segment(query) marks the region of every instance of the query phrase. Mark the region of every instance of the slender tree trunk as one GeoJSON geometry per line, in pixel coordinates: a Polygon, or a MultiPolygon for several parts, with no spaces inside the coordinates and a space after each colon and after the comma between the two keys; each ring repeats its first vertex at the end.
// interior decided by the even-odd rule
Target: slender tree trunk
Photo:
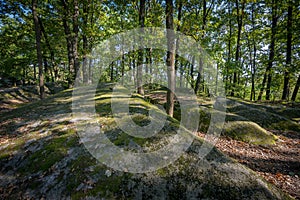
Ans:
{"type": "Polygon", "coordinates": [[[299,74],[296,85],[293,92],[291,100],[294,101],[295,101],[297,96],[300,85],[300,74],[299,74]]]}
{"type": "MultiPolygon", "coordinates": [[[[202,35],[201,37],[202,41],[204,40],[205,36],[205,32],[207,20],[208,15],[211,9],[213,4],[212,3],[207,11],[207,4],[206,0],[203,0],[203,8],[202,25],[202,35]]],[[[197,77],[194,90],[195,94],[197,94],[200,87],[202,77],[203,69],[203,62],[202,53],[200,53],[199,62],[199,66],[197,74],[197,77]]],[[[204,92],[204,87],[203,90],[204,92]]]]}
{"type": "Polygon", "coordinates": [[[282,100],[286,100],[288,99],[290,74],[291,64],[292,46],[292,15],[293,7],[291,2],[288,3],[290,4],[288,7],[288,12],[287,31],[287,49],[286,60],[286,64],[284,76],[284,86],[282,96],[282,100]]]}
{"type": "Polygon", "coordinates": [[[68,60],[68,69],[69,73],[67,79],[69,87],[71,87],[72,83],[72,77],[74,73],[74,56],[72,48],[73,47],[72,42],[72,37],[70,29],[67,21],[69,18],[69,13],[68,8],[69,10],[67,3],[66,4],[65,0],[61,0],[61,2],[63,6],[63,16],[62,18],[65,35],[67,44],[68,60]]]}
{"type": "MultiPolygon", "coordinates": [[[[178,48],[179,50],[180,39],[178,36],[176,39],[175,58],[175,71],[177,71],[179,63],[178,48]]],[[[181,23],[182,11],[182,7],[183,5],[182,0],[179,0],[178,11],[178,25],[176,30],[179,32],[181,28],[181,24],[179,23],[181,23]]]]}
{"type": "Polygon", "coordinates": [[[49,52],[50,50],[50,54],[51,66],[49,67],[50,75],[52,81],[53,83],[55,78],[56,79],[57,78],[57,74],[54,73],[54,78],[53,76],[53,70],[55,73],[55,65],[54,52],[50,44],[50,42],[47,35],[43,24],[41,19],[39,18],[38,17],[40,28],[41,28],[41,32],[44,36],[46,44],[46,47],[47,45],[49,52]]]}
{"type": "Polygon", "coordinates": [[[34,71],[34,81],[36,81],[37,80],[36,75],[36,65],[35,63],[33,67],[34,71]]]}
{"type": "Polygon", "coordinates": [[[194,89],[194,92],[197,96],[198,91],[200,87],[201,79],[201,74],[203,70],[203,60],[201,54],[199,57],[199,67],[198,69],[196,81],[194,89]]]}
{"type": "Polygon", "coordinates": [[[78,22],[79,10],[78,1],[74,0],[73,5],[72,24],[72,31],[71,33],[70,27],[68,23],[69,15],[69,10],[71,6],[70,4],[69,6],[65,0],[61,0],[61,2],[63,6],[63,19],[62,17],[64,30],[66,37],[68,54],[69,66],[69,72],[68,81],[69,87],[72,87],[74,81],[76,76],[79,69],[78,50],[78,35],[79,29],[78,22]]]}
{"type": "Polygon", "coordinates": [[[83,45],[83,58],[82,67],[83,79],[83,83],[86,84],[88,83],[89,78],[88,70],[87,66],[88,68],[87,61],[88,61],[87,56],[88,46],[88,42],[87,38],[85,34],[84,33],[82,37],[83,45]]]}
{"type": "Polygon", "coordinates": [[[44,55],[43,57],[44,65],[44,73],[45,77],[44,75],[46,83],[49,82],[50,82],[49,73],[49,68],[47,59],[44,55]]]}
{"type": "Polygon", "coordinates": [[[167,114],[173,117],[174,107],[174,101],[175,83],[176,85],[175,78],[175,62],[174,64],[175,58],[175,36],[173,32],[174,28],[173,19],[173,1],[171,0],[166,0],[166,21],[167,35],[168,47],[167,58],[166,63],[168,68],[167,72],[168,76],[168,83],[167,100],[167,104],[166,108],[167,114]]]}
{"type": "Polygon", "coordinates": [[[86,84],[87,84],[89,80],[88,73],[88,65],[87,61],[88,47],[88,39],[86,35],[87,33],[88,15],[89,7],[89,3],[91,2],[85,2],[87,3],[83,3],[83,15],[82,19],[83,23],[82,28],[83,29],[82,34],[82,43],[83,51],[82,49],[83,56],[82,65],[83,83],[86,84]]]}
{"type": "Polygon", "coordinates": [[[149,71],[151,76],[150,77],[149,82],[152,83],[152,75],[153,71],[152,58],[152,48],[149,48],[148,54],[149,60],[149,71]]]}
{"type": "Polygon", "coordinates": [[[41,41],[41,33],[39,25],[37,10],[37,0],[32,0],[32,10],[34,23],[35,27],[36,43],[37,57],[38,61],[39,77],[40,99],[44,99],[45,95],[44,82],[43,69],[42,58],[41,41]]]}
{"type": "MultiPolygon", "coordinates": [[[[243,13],[240,13],[239,5],[239,1],[237,0],[236,0],[237,14],[238,31],[237,42],[236,52],[235,57],[236,64],[239,68],[240,56],[240,46],[241,34],[243,22],[244,8],[244,2],[242,2],[242,8],[241,12],[243,13]]],[[[233,87],[231,92],[231,96],[233,96],[235,95],[235,91],[237,84],[237,69],[234,70],[233,81],[233,87]]]]}
{"type": "Polygon", "coordinates": [[[190,80],[191,84],[191,86],[194,90],[194,70],[195,60],[195,56],[193,56],[192,59],[192,63],[190,63],[190,76],[191,80],[190,78],[191,82],[190,80]]]}
{"type": "Polygon", "coordinates": [[[93,82],[92,72],[93,74],[92,69],[93,62],[92,64],[92,59],[89,59],[89,63],[88,74],[88,81],[89,83],[93,83],[93,82]]]}
{"type": "Polygon", "coordinates": [[[78,0],[74,0],[74,6],[73,23],[73,44],[72,42],[73,46],[74,61],[74,65],[75,71],[73,81],[74,81],[76,77],[80,67],[79,64],[78,47],[78,40],[79,26],[78,21],[79,13],[79,9],[78,0]]]}
{"type": "Polygon", "coordinates": [[[267,81],[266,96],[266,100],[270,100],[270,95],[271,81],[272,77],[271,70],[273,63],[275,52],[275,38],[277,23],[277,18],[278,20],[277,13],[277,4],[275,0],[273,0],[272,3],[272,26],[271,43],[269,49],[270,50],[269,57],[268,65],[265,72],[264,77],[260,91],[258,98],[258,100],[261,100],[265,86],[265,85],[267,81]]]}
{"type": "MultiPolygon", "coordinates": [[[[144,95],[143,82],[143,70],[142,66],[143,60],[143,53],[144,51],[140,49],[138,52],[138,56],[137,71],[137,78],[138,94],[143,95],[144,95]]],[[[146,26],[144,25],[145,19],[145,0],[140,0],[139,17],[139,24],[141,28],[144,28],[146,26]]],[[[140,42],[142,39],[143,38],[140,38],[140,42]]]]}
{"type": "Polygon", "coordinates": [[[229,69],[231,66],[231,46],[232,30],[232,22],[231,18],[232,10],[231,12],[232,6],[231,8],[231,4],[230,0],[228,4],[229,6],[229,19],[230,17],[229,22],[229,31],[228,48],[227,62],[226,69],[226,80],[225,87],[226,93],[227,95],[227,91],[230,89],[231,85],[231,78],[230,79],[229,81],[229,77],[231,77],[229,74],[229,69]]]}
{"type": "Polygon", "coordinates": [[[266,100],[270,100],[271,85],[272,77],[271,69],[272,67],[275,54],[275,38],[277,26],[277,19],[278,21],[277,12],[277,2],[278,1],[274,0],[272,2],[273,7],[272,8],[272,31],[271,40],[270,51],[268,67],[267,78],[268,78],[267,81],[266,96],[266,100]]]}
{"type": "Polygon", "coordinates": [[[180,63],[180,78],[178,79],[180,79],[179,83],[179,87],[182,88],[183,86],[183,79],[182,81],[183,77],[183,71],[184,71],[183,67],[183,63],[181,61],[180,63]]]}

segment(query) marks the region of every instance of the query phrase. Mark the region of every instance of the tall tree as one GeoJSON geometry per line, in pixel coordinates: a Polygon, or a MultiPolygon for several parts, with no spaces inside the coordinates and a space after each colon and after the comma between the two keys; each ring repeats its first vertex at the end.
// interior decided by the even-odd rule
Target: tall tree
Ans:
{"type": "Polygon", "coordinates": [[[78,48],[78,41],[79,23],[78,25],[79,9],[78,0],[74,0],[71,2],[69,2],[65,0],[61,0],[62,5],[63,9],[63,18],[62,16],[64,30],[66,38],[67,44],[68,57],[69,65],[69,70],[68,83],[70,88],[72,86],[75,79],[75,77],[79,69],[78,48]],[[71,17],[71,24],[70,21],[70,17],[71,17]]]}
{"type": "MultiPolygon", "coordinates": [[[[138,94],[143,95],[144,95],[143,82],[142,78],[143,74],[143,65],[142,67],[144,53],[142,52],[145,52],[141,49],[139,49],[138,54],[137,75],[137,80],[138,90],[138,94]]],[[[139,24],[142,29],[145,27],[145,0],[140,0],[139,15],[139,24]]],[[[139,39],[142,40],[142,38],[139,39]]]]}
{"type": "Polygon", "coordinates": [[[296,85],[293,92],[291,100],[294,101],[295,101],[299,90],[300,84],[300,74],[299,74],[296,85]]]}
{"type": "Polygon", "coordinates": [[[288,97],[289,90],[290,72],[291,68],[292,52],[292,23],[293,13],[292,15],[293,10],[293,6],[291,1],[289,1],[288,11],[287,28],[287,44],[286,61],[286,65],[284,75],[284,83],[282,96],[282,100],[286,100],[288,97]]]}
{"type": "Polygon", "coordinates": [[[168,48],[166,64],[167,64],[168,85],[167,98],[167,103],[166,108],[167,114],[173,117],[174,105],[174,100],[175,84],[176,86],[175,79],[175,36],[173,30],[174,30],[173,13],[173,1],[171,0],[166,0],[166,18],[167,38],[168,48]]]}
{"type": "Polygon", "coordinates": [[[236,47],[235,57],[236,65],[233,76],[233,87],[231,92],[231,96],[234,96],[235,94],[236,87],[238,82],[237,80],[237,76],[238,74],[237,69],[239,69],[240,65],[240,58],[241,38],[241,34],[243,25],[243,21],[244,11],[245,2],[242,2],[242,7],[240,11],[240,5],[239,0],[236,0],[236,5],[237,17],[238,31],[236,47]]]}
{"type": "Polygon", "coordinates": [[[272,68],[275,55],[275,47],[276,33],[278,17],[277,14],[277,3],[279,3],[275,0],[272,0],[272,18],[271,37],[271,42],[269,48],[269,55],[268,64],[264,75],[262,84],[258,98],[259,102],[262,98],[262,97],[265,87],[266,82],[267,82],[266,93],[266,100],[270,100],[270,92],[272,76],[271,69],[272,68]]]}
{"type": "Polygon", "coordinates": [[[39,74],[39,83],[40,93],[40,97],[42,100],[45,96],[44,82],[43,69],[42,57],[41,42],[41,33],[40,29],[38,16],[37,9],[37,0],[32,0],[32,11],[34,23],[36,39],[36,47],[38,64],[39,74]]]}

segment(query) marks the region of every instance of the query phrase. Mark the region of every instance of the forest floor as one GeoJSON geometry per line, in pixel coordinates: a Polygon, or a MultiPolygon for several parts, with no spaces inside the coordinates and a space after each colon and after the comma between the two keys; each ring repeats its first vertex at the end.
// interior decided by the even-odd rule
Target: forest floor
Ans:
{"type": "MultiPolygon", "coordinates": [[[[234,140],[228,137],[221,136],[216,144],[217,148],[227,155],[235,159],[240,163],[245,165],[263,177],[269,182],[275,185],[279,188],[288,193],[295,198],[300,199],[300,176],[299,172],[300,167],[299,163],[300,159],[300,138],[293,138],[288,136],[294,136],[294,134],[284,133],[274,130],[274,134],[280,137],[274,146],[262,146],[251,144],[245,142],[234,140]]],[[[198,135],[203,138],[206,134],[199,132],[198,135]]]]}
{"type": "MultiPolygon", "coordinates": [[[[240,163],[248,167],[260,175],[268,181],[297,199],[300,199],[300,131],[288,130],[282,126],[282,130],[278,129],[265,128],[270,132],[277,136],[278,138],[275,145],[256,145],[241,141],[239,141],[223,135],[220,136],[216,145],[218,149],[230,157],[235,159],[240,163]]],[[[290,120],[299,124],[300,118],[300,106],[297,104],[281,104],[280,102],[272,103],[271,102],[267,103],[266,102],[256,103],[245,101],[238,99],[229,99],[230,104],[237,104],[237,107],[246,107],[250,113],[254,109],[262,112],[261,115],[277,115],[286,119],[286,120],[290,120]]],[[[158,103],[162,104],[166,102],[165,93],[161,91],[162,92],[155,92],[149,95],[149,99],[155,99],[158,103]]],[[[200,105],[208,107],[212,105],[209,99],[200,99],[200,105]]],[[[204,138],[206,133],[201,132],[197,132],[197,136],[204,138]]],[[[259,120],[260,116],[257,116],[257,120],[259,120]]]]}
{"type": "MultiPolygon", "coordinates": [[[[275,145],[267,145],[267,146],[251,144],[233,139],[222,135],[216,144],[216,147],[224,153],[238,162],[248,167],[263,177],[268,181],[297,199],[300,199],[300,132],[297,130],[289,130],[284,127],[283,130],[263,127],[274,134],[278,137],[275,145]]],[[[230,99],[229,101],[236,104],[235,108],[257,111],[262,113],[267,118],[274,115],[276,117],[291,121],[295,124],[299,124],[300,114],[300,108],[294,105],[286,105],[278,104],[274,105],[246,102],[235,99],[230,99]]],[[[37,99],[36,95],[29,97],[21,91],[16,89],[11,90],[1,91],[0,92],[2,99],[0,99],[0,106],[6,109],[0,109],[0,114],[4,116],[23,104],[37,99]]],[[[149,98],[158,100],[158,103],[164,103],[165,99],[164,92],[154,94],[149,98]]],[[[1,137],[0,144],[3,149],[9,138],[5,137],[1,137]]],[[[56,110],[54,106],[53,117],[62,113],[62,110],[56,110]]],[[[209,106],[210,102],[206,100],[199,103],[203,106],[209,106]]],[[[197,132],[198,136],[203,137],[205,134],[201,132],[197,132]]],[[[28,118],[31,119],[30,115],[38,114],[28,112],[28,118]]],[[[44,124],[46,125],[52,126],[50,122],[44,124]]],[[[63,95],[61,101],[65,101],[63,95]]],[[[42,111],[46,111],[47,106],[42,111]]],[[[258,122],[260,119],[256,115],[258,122]]],[[[230,111],[234,112],[234,108],[230,111]]],[[[49,100],[51,104],[53,103],[49,100]]]]}

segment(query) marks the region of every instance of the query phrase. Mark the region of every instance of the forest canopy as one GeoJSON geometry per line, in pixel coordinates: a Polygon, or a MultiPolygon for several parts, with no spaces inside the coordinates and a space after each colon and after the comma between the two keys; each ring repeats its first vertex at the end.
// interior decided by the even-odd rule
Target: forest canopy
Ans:
{"type": "MultiPolygon", "coordinates": [[[[166,52],[153,49],[147,49],[131,52],[114,61],[109,68],[103,70],[93,67],[93,63],[88,62],[89,55],[94,47],[102,41],[117,33],[139,27],[155,27],[170,28],[192,37],[204,48],[215,61],[219,72],[222,76],[227,95],[252,100],[278,100],[299,101],[298,91],[300,83],[300,47],[300,8],[299,1],[294,0],[284,1],[269,0],[265,1],[245,0],[228,1],[212,0],[189,0],[163,1],[159,0],[137,1],[127,1],[119,0],[115,1],[75,0],[68,1],[62,0],[31,1],[27,0],[16,1],[8,0],[0,0],[0,75],[1,87],[32,84],[39,85],[44,94],[44,84],[54,83],[66,87],[72,87],[77,72],[82,69],[83,83],[91,83],[100,80],[93,80],[93,73],[101,73],[101,82],[117,81],[127,71],[132,69],[137,74],[133,77],[138,81],[143,72],[149,70],[154,73],[159,73],[159,69],[141,69],[137,66],[144,63],[153,66],[162,61],[170,61],[166,52]]],[[[175,75],[185,78],[196,93],[204,95],[208,94],[206,84],[202,75],[201,67],[196,68],[193,62],[188,62],[174,54],[175,75]]],[[[138,92],[142,93],[142,88],[138,88],[138,92]]]]}

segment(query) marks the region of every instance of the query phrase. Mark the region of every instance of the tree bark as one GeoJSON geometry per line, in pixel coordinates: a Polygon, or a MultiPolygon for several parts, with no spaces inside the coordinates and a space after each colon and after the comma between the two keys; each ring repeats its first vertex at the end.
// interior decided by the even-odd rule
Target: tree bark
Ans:
{"type": "Polygon", "coordinates": [[[295,101],[297,96],[300,85],[300,74],[299,74],[296,85],[293,92],[291,100],[294,101],[295,101]]]}
{"type": "MultiPolygon", "coordinates": [[[[182,14],[182,9],[183,5],[182,0],[179,0],[178,11],[178,25],[176,30],[179,32],[181,28],[181,24],[180,26],[182,14]]],[[[178,52],[180,40],[178,36],[176,39],[176,40],[175,61],[175,71],[177,71],[179,63],[179,59],[178,52]]]]}
{"type": "MultiPolygon", "coordinates": [[[[240,56],[240,46],[241,34],[243,22],[244,8],[244,2],[242,2],[242,8],[241,12],[242,12],[240,15],[239,2],[240,1],[236,0],[237,14],[238,31],[237,42],[236,52],[235,57],[236,64],[239,68],[240,56]]],[[[237,73],[238,73],[236,69],[234,70],[233,81],[233,87],[231,92],[231,96],[233,96],[235,95],[235,91],[237,84],[237,73]]]]}
{"type": "Polygon", "coordinates": [[[273,0],[272,3],[272,28],[271,39],[271,43],[269,49],[270,50],[269,57],[268,65],[265,72],[262,84],[258,98],[259,102],[262,98],[262,97],[266,82],[267,82],[266,95],[266,100],[270,100],[270,95],[271,81],[272,77],[271,70],[273,63],[275,52],[275,37],[277,25],[277,19],[278,21],[277,12],[277,4],[275,0],[273,0]]]}
{"type": "Polygon", "coordinates": [[[231,8],[231,3],[229,0],[228,6],[229,4],[229,9],[228,7],[229,13],[229,31],[228,48],[227,60],[226,71],[226,76],[225,91],[227,95],[227,91],[230,89],[231,85],[231,79],[229,73],[229,69],[231,65],[231,45],[232,29],[232,22],[231,18],[232,10],[231,12],[232,6],[231,8]]]}
{"type": "MultiPolygon", "coordinates": [[[[144,95],[143,82],[143,67],[142,69],[144,51],[141,49],[139,49],[138,54],[137,72],[137,84],[138,94],[143,95],[144,95]]],[[[145,19],[145,0],[140,0],[139,17],[139,24],[141,28],[144,28],[146,26],[144,25],[145,19]]],[[[142,39],[143,38],[140,38],[140,43],[142,39]]]]}
{"type": "Polygon", "coordinates": [[[293,7],[291,2],[289,2],[288,11],[287,31],[287,49],[286,60],[286,64],[284,76],[284,84],[282,96],[282,100],[287,100],[288,98],[289,88],[290,72],[291,66],[291,62],[292,56],[291,58],[292,52],[292,15],[293,7]]]}
{"type": "Polygon", "coordinates": [[[50,42],[45,30],[44,26],[41,19],[38,17],[39,24],[40,26],[41,32],[43,35],[45,39],[46,45],[47,46],[50,53],[50,55],[51,65],[49,71],[50,69],[50,74],[52,82],[54,82],[54,78],[56,81],[57,77],[57,75],[58,74],[54,73],[54,77],[53,78],[53,73],[52,73],[54,69],[54,72],[56,72],[55,66],[54,53],[54,52],[50,44],[50,42]]]}
{"type": "Polygon", "coordinates": [[[62,17],[64,30],[66,36],[68,55],[69,66],[69,70],[68,83],[69,87],[72,87],[74,81],[76,76],[79,69],[78,54],[78,35],[79,29],[78,22],[79,10],[78,1],[76,0],[73,1],[73,8],[74,8],[72,16],[72,24],[73,28],[71,33],[71,31],[70,26],[68,22],[70,10],[69,12],[70,7],[65,0],[61,0],[61,2],[63,6],[63,19],[62,17]]]}
{"type": "Polygon", "coordinates": [[[173,17],[173,1],[171,0],[166,0],[166,23],[167,35],[168,47],[167,58],[166,62],[168,70],[167,69],[168,79],[167,104],[166,107],[167,114],[173,117],[174,107],[174,103],[175,81],[175,38],[173,30],[174,30],[173,17]]]}
{"type": "Polygon", "coordinates": [[[271,69],[272,67],[275,54],[275,37],[276,33],[278,16],[277,15],[277,2],[278,1],[274,0],[272,2],[273,7],[272,8],[272,31],[271,40],[270,51],[268,67],[267,76],[268,80],[267,78],[266,98],[266,100],[270,100],[271,85],[272,77],[271,69]]]}
{"type": "Polygon", "coordinates": [[[39,77],[40,99],[44,99],[45,95],[44,82],[43,69],[42,58],[41,41],[41,32],[40,30],[38,17],[37,10],[37,0],[32,0],[32,10],[34,23],[35,27],[36,43],[37,57],[38,61],[39,77]]]}

